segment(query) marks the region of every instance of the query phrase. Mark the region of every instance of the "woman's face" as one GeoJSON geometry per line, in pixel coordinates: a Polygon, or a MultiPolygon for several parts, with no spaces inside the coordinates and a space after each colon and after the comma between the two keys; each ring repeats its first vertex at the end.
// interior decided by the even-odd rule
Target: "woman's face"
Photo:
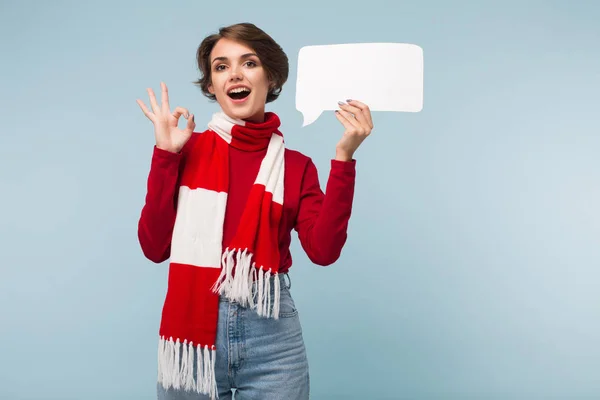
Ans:
{"type": "Polygon", "coordinates": [[[211,66],[211,83],[208,88],[210,93],[214,94],[224,113],[233,118],[255,122],[264,122],[264,116],[266,99],[270,84],[265,71],[258,57],[252,49],[241,43],[223,38],[215,44],[210,56],[211,66]]]}

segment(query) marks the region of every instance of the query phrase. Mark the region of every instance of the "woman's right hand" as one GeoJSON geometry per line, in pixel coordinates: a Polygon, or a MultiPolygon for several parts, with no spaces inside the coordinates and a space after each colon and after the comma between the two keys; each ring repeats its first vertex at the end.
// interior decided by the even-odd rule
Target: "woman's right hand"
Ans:
{"type": "Polygon", "coordinates": [[[195,127],[194,116],[186,109],[182,107],[176,107],[173,113],[170,110],[167,85],[161,81],[162,97],[162,103],[159,107],[154,93],[151,87],[147,89],[149,95],[152,112],[150,112],[144,103],[139,99],[136,101],[148,119],[152,121],[154,125],[156,144],[158,148],[175,153],[179,153],[191,136],[195,127]],[[178,128],[179,118],[183,115],[187,120],[187,126],[183,130],[178,128]]]}

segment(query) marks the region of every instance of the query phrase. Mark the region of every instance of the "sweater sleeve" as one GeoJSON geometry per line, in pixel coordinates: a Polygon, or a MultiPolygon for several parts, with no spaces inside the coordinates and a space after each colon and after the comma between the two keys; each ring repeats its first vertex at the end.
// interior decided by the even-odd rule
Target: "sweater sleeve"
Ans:
{"type": "Polygon", "coordinates": [[[143,254],[150,260],[156,263],[161,263],[170,257],[171,238],[175,222],[177,194],[176,192],[182,155],[178,153],[172,153],[155,147],[153,152],[150,170],[147,182],[147,192],[138,225],[138,237],[143,254]]]}
{"type": "Polygon", "coordinates": [[[309,161],[304,174],[300,196],[299,209],[295,228],[302,246],[310,260],[317,265],[326,266],[332,264],[338,260],[347,238],[347,230],[352,208],[355,183],[355,160],[348,162],[332,160],[330,173],[325,194],[321,191],[317,170],[313,162],[309,161]]]}

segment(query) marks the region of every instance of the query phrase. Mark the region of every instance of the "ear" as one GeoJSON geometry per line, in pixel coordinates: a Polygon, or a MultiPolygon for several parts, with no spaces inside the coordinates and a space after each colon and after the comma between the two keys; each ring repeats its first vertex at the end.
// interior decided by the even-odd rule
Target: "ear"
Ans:
{"type": "Polygon", "coordinates": [[[213,95],[215,94],[214,89],[212,83],[208,84],[208,89],[209,93],[213,95]]]}

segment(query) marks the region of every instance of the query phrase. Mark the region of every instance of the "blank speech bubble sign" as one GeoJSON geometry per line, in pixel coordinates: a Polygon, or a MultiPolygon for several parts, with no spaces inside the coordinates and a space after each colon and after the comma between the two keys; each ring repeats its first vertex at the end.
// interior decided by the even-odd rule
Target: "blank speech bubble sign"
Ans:
{"type": "Polygon", "coordinates": [[[367,104],[372,111],[420,112],[423,107],[423,49],[417,45],[401,43],[355,43],[347,44],[305,46],[300,49],[298,57],[298,67],[296,91],[296,109],[302,113],[304,118],[303,127],[316,121],[323,111],[339,109],[338,102],[348,99],[355,99],[367,104]]]}

